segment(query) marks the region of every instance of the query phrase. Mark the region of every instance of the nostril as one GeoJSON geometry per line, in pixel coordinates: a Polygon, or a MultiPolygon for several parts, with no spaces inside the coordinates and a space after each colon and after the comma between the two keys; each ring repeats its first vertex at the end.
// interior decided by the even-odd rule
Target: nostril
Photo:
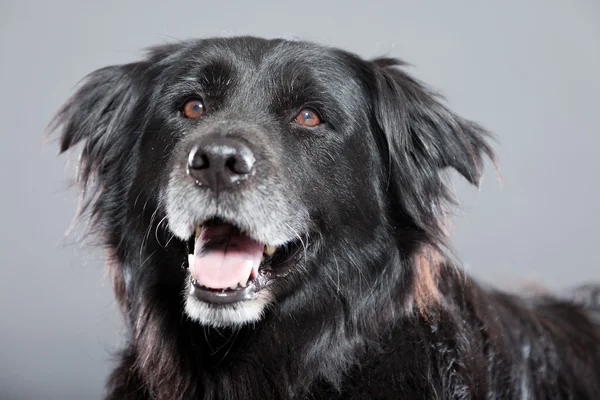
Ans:
{"type": "Polygon", "coordinates": [[[250,154],[243,154],[241,152],[228,158],[225,165],[229,170],[235,174],[240,175],[246,175],[251,173],[254,165],[254,157],[250,154]]]}
{"type": "Polygon", "coordinates": [[[195,167],[195,168],[200,169],[208,169],[210,166],[210,162],[208,156],[205,154],[201,154],[198,161],[199,161],[195,167]]]}
{"type": "Polygon", "coordinates": [[[236,170],[239,168],[235,165],[238,164],[236,158],[234,157],[230,157],[226,162],[226,167],[235,173],[240,173],[236,170]]]}
{"type": "Polygon", "coordinates": [[[208,155],[200,148],[194,148],[190,153],[188,159],[188,167],[192,169],[206,169],[210,168],[210,161],[208,155]]]}

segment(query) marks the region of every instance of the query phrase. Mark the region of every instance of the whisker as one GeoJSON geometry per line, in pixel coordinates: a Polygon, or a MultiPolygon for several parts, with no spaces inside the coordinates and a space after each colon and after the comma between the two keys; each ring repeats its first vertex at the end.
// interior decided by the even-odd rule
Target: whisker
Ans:
{"type": "Polygon", "coordinates": [[[340,271],[339,264],[337,258],[334,253],[334,255],[333,256],[336,267],[337,277],[337,282],[336,287],[338,295],[339,294],[341,293],[340,286],[340,271]]]}
{"type": "Polygon", "coordinates": [[[135,209],[140,196],[141,196],[141,195],[143,191],[143,190],[144,189],[140,190],[134,201],[134,203],[133,208],[135,209]]]}
{"type": "Polygon", "coordinates": [[[161,243],[159,238],[158,235],[159,228],[162,223],[166,220],[167,216],[165,215],[166,216],[162,218],[157,225],[155,229],[155,238],[157,242],[161,247],[165,248],[168,244],[168,242],[164,245],[161,243]]]}
{"type": "MultiPolygon", "coordinates": [[[[309,235],[307,234],[305,235],[306,239],[306,244],[302,239],[302,235],[298,233],[298,231],[293,228],[293,227],[286,223],[285,224],[285,225],[289,230],[293,232],[300,242],[302,246],[302,250],[304,254],[302,267],[306,272],[308,269],[306,265],[307,263],[307,251],[309,239],[309,235]]],[[[297,253],[295,253],[290,257],[294,257],[297,253]]]]}
{"type": "Polygon", "coordinates": [[[151,216],[147,231],[142,240],[140,247],[139,258],[141,259],[143,256],[143,251],[145,247],[145,245],[149,237],[153,223],[159,210],[158,206],[151,216]]]}
{"type": "Polygon", "coordinates": [[[153,257],[157,250],[154,250],[149,256],[144,259],[140,265],[140,268],[153,257]]]}
{"type": "Polygon", "coordinates": [[[175,234],[173,233],[171,233],[169,239],[168,239],[166,244],[165,245],[166,248],[175,237],[175,234]]]}

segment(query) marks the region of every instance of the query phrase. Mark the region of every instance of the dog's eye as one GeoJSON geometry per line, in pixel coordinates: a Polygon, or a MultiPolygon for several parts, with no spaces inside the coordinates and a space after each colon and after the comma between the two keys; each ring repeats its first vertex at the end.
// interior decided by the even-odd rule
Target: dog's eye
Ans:
{"type": "Polygon", "coordinates": [[[310,109],[306,108],[300,111],[295,118],[295,121],[299,124],[306,127],[314,127],[320,124],[321,122],[320,118],[316,112],[310,109]]]}
{"type": "Polygon", "coordinates": [[[198,98],[187,99],[182,109],[182,113],[184,117],[190,119],[194,119],[198,118],[204,114],[205,108],[202,100],[198,98]]]}

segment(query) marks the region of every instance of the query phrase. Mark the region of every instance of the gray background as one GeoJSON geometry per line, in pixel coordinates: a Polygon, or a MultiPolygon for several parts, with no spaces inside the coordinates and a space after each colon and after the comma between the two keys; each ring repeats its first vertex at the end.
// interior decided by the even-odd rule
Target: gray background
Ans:
{"type": "Polygon", "coordinates": [[[221,2],[121,1],[0,1],[0,173],[2,178],[0,248],[0,399],[99,399],[111,362],[111,355],[119,345],[120,322],[104,272],[102,251],[74,244],[75,238],[63,237],[76,208],[76,191],[67,189],[76,156],[58,158],[55,142],[43,143],[45,125],[82,76],[104,65],[134,60],[142,47],[177,39],[218,35],[251,34],[271,37],[291,36],[343,47],[367,57],[387,54],[404,58],[413,64],[415,74],[443,92],[455,110],[486,125],[498,135],[503,185],[489,167],[481,192],[457,180],[455,185],[464,205],[454,224],[454,246],[468,270],[482,280],[510,288],[533,281],[555,288],[600,279],[598,205],[600,201],[599,169],[600,5],[596,0],[472,2],[346,1],[335,4],[322,1],[282,2],[249,1],[221,2]]]}

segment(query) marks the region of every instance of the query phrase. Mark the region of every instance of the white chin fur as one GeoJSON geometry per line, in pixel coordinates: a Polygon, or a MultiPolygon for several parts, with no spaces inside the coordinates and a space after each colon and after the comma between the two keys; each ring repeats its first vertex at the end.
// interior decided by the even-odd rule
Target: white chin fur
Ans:
{"type": "Polygon", "coordinates": [[[267,298],[261,293],[256,299],[244,301],[229,305],[223,305],[215,306],[204,302],[197,299],[188,292],[186,295],[185,306],[185,311],[190,319],[203,325],[219,328],[230,327],[238,327],[250,323],[255,323],[262,319],[266,308],[269,302],[267,298]]]}

